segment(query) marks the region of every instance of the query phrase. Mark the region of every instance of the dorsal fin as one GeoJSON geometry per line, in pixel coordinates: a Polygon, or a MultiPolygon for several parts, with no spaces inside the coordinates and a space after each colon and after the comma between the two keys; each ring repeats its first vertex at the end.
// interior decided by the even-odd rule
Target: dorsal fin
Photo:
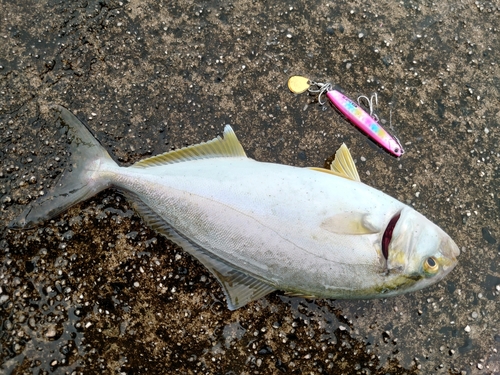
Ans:
{"type": "Polygon", "coordinates": [[[163,165],[202,159],[226,157],[246,157],[246,153],[237,138],[233,130],[230,125],[226,125],[223,134],[223,139],[219,136],[212,140],[154,156],[140,161],[132,165],[132,167],[143,168],[163,165]]]}
{"type": "Polygon", "coordinates": [[[337,176],[353,180],[354,181],[360,182],[360,180],[358,172],[349,150],[344,142],[336,152],[334,161],[331,163],[330,170],[322,168],[310,168],[321,172],[333,174],[337,176]]]}

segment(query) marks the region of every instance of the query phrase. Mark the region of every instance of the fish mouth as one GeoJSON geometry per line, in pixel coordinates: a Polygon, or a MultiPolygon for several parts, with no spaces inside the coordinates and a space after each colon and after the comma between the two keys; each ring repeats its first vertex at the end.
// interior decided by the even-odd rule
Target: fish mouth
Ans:
{"type": "Polygon", "coordinates": [[[457,258],[460,254],[460,250],[456,244],[451,238],[447,236],[447,237],[442,240],[440,246],[440,252],[443,256],[446,261],[444,267],[453,269],[457,263],[457,258]]]}
{"type": "Polygon", "coordinates": [[[448,237],[445,245],[442,247],[443,249],[441,252],[446,256],[450,257],[451,258],[457,258],[460,254],[460,250],[456,243],[449,237],[448,237]]]}
{"type": "Polygon", "coordinates": [[[389,222],[386,228],[382,237],[382,253],[385,259],[388,260],[389,254],[389,246],[392,239],[393,233],[396,225],[401,215],[401,211],[400,211],[393,216],[389,222]]]}

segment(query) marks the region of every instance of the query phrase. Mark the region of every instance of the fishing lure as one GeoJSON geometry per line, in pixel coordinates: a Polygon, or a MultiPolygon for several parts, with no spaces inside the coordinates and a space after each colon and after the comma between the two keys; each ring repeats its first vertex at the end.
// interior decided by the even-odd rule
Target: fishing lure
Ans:
{"type": "Polygon", "coordinates": [[[326,103],[321,99],[324,94],[336,108],[355,126],[362,132],[389,153],[395,157],[399,157],[403,155],[404,151],[399,141],[396,137],[389,134],[378,122],[378,118],[373,113],[373,98],[377,99],[376,95],[370,99],[364,96],[360,96],[358,100],[364,99],[368,102],[370,109],[370,114],[363,110],[361,106],[343,94],[339,91],[334,89],[332,83],[320,83],[312,81],[305,77],[299,76],[292,76],[288,82],[289,89],[294,93],[299,94],[307,91],[318,94],[318,100],[321,105],[326,103]]]}

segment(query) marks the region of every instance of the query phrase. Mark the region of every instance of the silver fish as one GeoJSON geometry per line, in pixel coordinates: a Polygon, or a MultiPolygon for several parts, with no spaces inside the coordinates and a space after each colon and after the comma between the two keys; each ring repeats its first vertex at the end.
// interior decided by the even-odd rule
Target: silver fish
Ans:
{"type": "Polygon", "coordinates": [[[455,267],[460,250],[444,231],[413,209],[380,191],[361,183],[353,160],[345,144],[338,150],[331,169],[303,168],[260,162],[248,158],[230,126],[225,127],[223,137],[142,160],[129,167],[120,167],[77,118],[62,106],[53,106],[66,126],[71,145],[70,171],[64,173],[51,193],[28,208],[9,225],[13,228],[31,227],[57,215],[69,207],[84,200],[109,187],[117,188],[126,195],[147,225],[182,247],[207,267],[220,283],[227,298],[228,307],[233,310],[276,290],[282,290],[291,295],[323,298],[354,299],[387,297],[417,290],[438,282],[455,267]]]}

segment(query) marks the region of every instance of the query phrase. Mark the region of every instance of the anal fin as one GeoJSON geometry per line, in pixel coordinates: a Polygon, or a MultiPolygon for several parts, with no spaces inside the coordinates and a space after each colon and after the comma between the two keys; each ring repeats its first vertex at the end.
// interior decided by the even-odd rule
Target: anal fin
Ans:
{"type": "Polygon", "coordinates": [[[193,254],[198,260],[204,264],[217,279],[223,288],[227,298],[228,308],[231,310],[235,310],[247,304],[252,301],[257,300],[277,290],[276,288],[261,281],[234,268],[205,251],[204,253],[199,251],[197,255],[193,254]]]}
{"type": "Polygon", "coordinates": [[[247,304],[252,301],[259,299],[278,289],[256,278],[241,271],[222,259],[196,244],[174,228],[151,208],[147,205],[137,196],[131,192],[125,191],[124,194],[126,195],[133,207],[150,227],[170,240],[180,246],[203,264],[214,276],[219,282],[226,296],[229,310],[235,310],[247,304]]]}

